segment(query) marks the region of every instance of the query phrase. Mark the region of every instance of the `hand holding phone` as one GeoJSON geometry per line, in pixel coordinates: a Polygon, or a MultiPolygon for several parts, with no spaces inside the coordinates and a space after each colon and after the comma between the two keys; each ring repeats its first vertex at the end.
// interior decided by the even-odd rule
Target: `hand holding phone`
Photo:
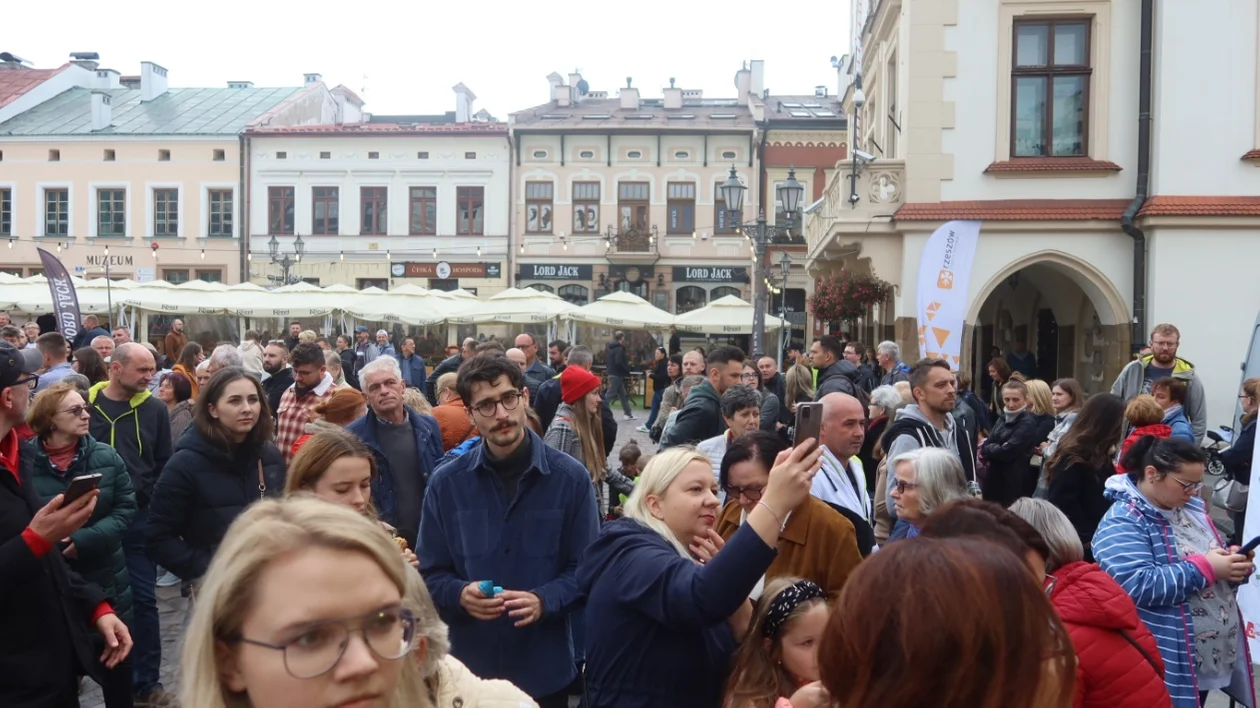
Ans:
{"type": "Polygon", "coordinates": [[[819,440],[822,419],[823,415],[822,404],[818,402],[804,402],[797,405],[796,410],[793,445],[798,445],[808,439],[819,440]]]}
{"type": "Polygon", "coordinates": [[[1260,545],[1260,536],[1257,536],[1249,541],[1236,552],[1239,554],[1245,556],[1249,555],[1253,551],[1260,545]]]}

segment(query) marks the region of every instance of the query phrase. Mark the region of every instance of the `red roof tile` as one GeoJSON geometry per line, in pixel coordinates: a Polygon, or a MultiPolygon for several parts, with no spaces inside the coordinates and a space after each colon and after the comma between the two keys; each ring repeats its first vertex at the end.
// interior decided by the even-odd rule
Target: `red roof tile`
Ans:
{"type": "Polygon", "coordinates": [[[894,219],[905,221],[944,221],[958,219],[1009,221],[1033,220],[1040,221],[1084,220],[1118,220],[1131,200],[1049,199],[1017,199],[1013,200],[951,201],[935,203],[911,203],[903,205],[895,214],[894,219]]]}
{"type": "Polygon", "coordinates": [[[16,100],[48,79],[64,70],[70,64],[66,64],[58,68],[42,70],[34,69],[18,69],[0,70],[0,108],[16,100]]]}
{"type": "Polygon", "coordinates": [[[1121,171],[1121,167],[1113,162],[1096,160],[1086,157],[1037,157],[1035,158],[1019,158],[990,164],[984,172],[989,173],[1036,172],[1074,172],[1097,171],[1121,171]]]}
{"type": "Polygon", "coordinates": [[[433,123],[365,123],[308,125],[254,128],[247,131],[251,134],[282,135],[342,135],[383,134],[427,134],[438,133],[461,134],[507,135],[508,127],[506,123],[496,122],[478,122],[441,124],[433,123]]]}
{"type": "Polygon", "coordinates": [[[1260,159],[1260,149],[1253,149],[1244,154],[1240,159],[1243,160],[1253,160],[1260,159]]]}
{"type": "Polygon", "coordinates": [[[1162,195],[1148,198],[1138,216],[1260,216],[1260,196],[1175,196],[1162,195]]]}

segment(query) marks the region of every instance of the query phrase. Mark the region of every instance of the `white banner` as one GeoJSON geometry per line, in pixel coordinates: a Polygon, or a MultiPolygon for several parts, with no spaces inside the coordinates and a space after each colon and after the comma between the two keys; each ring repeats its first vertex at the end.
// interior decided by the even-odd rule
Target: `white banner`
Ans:
{"type": "MultiPolygon", "coordinates": [[[[1240,586],[1236,595],[1245,625],[1245,632],[1252,658],[1260,656],[1260,600],[1260,574],[1254,573],[1246,583],[1240,586]]],[[[1260,493],[1255,498],[1249,495],[1246,512],[1246,519],[1241,539],[1243,544],[1260,534],[1260,493]]],[[[1260,467],[1260,444],[1253,451],[1250,483],[1254,486],[1256,472],[1260,467]]],[[[1260,442],[1260,426],[1257,426],[1257,442],[1260,442]]],[[[1235,438],[1232,444],[1239,444],[1239,440],[1235,438]]]]}
{"type": "Polygon", "coordinates": [[[981,221],[950,221],[939,227],[927,241],[921,258],[917,292],[917,307],[919,356],[944,359],[956,370],[960,360],[965,316],[968,304],[968,286],[981,225],[981,221]]]}

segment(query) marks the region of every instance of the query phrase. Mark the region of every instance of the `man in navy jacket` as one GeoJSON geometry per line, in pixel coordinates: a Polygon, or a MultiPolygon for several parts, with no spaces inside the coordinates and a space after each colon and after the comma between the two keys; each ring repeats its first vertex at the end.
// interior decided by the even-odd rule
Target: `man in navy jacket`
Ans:
{"type": "Polygon", "coordinates": [[[570,616],[581,600],[575,576],[579,558],[598,533],[598,514],[589,473],[578,461],[549,447],[526,427],[523,375],[518,365],[501,355],[485,353],[462,365],[456,387],[481,435],[481,442],[466,454],[440,467],[430,480],[422,514],[417,551],[421,573],[441,615],[450,627],[451,652],[479,677],[507,679],[530,695],[542,708],[567,707],[566,689],[576,677],[575,654],[570,638],[570,616]],[[486,594],[479,586],[483,580],[503,591],[486,594]]]}

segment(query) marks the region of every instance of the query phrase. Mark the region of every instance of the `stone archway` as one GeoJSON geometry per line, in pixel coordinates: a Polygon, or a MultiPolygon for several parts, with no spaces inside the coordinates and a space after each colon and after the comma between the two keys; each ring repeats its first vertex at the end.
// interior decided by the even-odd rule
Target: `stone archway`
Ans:
{"type": "Polygon", "coordinates": [[[963,344],[967,370],[972,372],[978,392],[983,390],[987,381],[986,368],[993,347],[1000,348],[1004,357],[1022,342],[1036,357],[1035,376],[1043,379],[1076,378],[1089,394],[1107,390],[1127,360],[1130,345],[1129,306],[1114,284],[1093,265],[1062,252],[1048,250],[1025,255],[996,272],[981,288],[969,307],[963,344]]]}

